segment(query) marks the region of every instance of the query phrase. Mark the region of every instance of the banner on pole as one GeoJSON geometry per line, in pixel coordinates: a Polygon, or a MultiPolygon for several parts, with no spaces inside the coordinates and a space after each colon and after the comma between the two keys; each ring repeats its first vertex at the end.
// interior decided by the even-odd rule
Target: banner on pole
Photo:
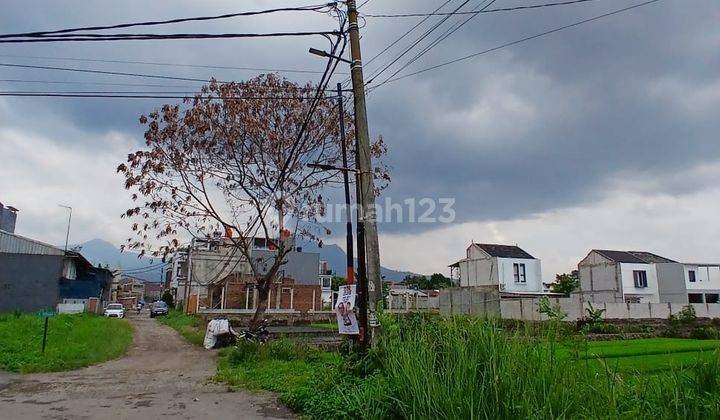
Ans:
{"type": "Polygon", "coordinates": [[[356,285],[344,285],[339,287],[338,293],[338,297],[335,308],[336,316],[337,316],[338,328],[340,334],[353,335],[359,334],[359,325],[354,311],[356,298],[356,285]]]}

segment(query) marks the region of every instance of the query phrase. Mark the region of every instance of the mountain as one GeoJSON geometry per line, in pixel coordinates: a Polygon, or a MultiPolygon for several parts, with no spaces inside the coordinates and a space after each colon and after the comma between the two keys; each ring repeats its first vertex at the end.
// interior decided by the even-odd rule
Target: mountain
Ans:
{"type": "MultiPolygon", "coordinates": [[[[320,259],[327,261],[332,271],[339,275],[344,276],[346,269],[346,253],[342,248],[334,244],[325,244],[319,248],[316,243],[307,241],[298,241],[304,252],[316,252],[320,254],[320,259]]],[[[413,275],[414,273],[407,271],[400,271],[387,268],[381,266],[381,275],[385,280],[397,282],[404,279],[408,275],[413,275]]],[[[357,258],[355,262],[357,265],[357,258]]]]}
{"type": "MultiPolygon", "coordinates": [[[[112,269],[133,270],[143,270],[135,272],[129,272],[128,274],[146,281],[157,282],[162,280],[162,270],[160,258],[153,258],[145,257],[139,258],[137,253],[127,251],[121,252],[119,248],[108,242],[101,239],[94,239],[74,246],[81,247],[80,253],[95,265],[108,266],[112,269]]],[[[299,241],[298,245],[306,252],[315,252],[320,254],[320,259],[327,261],[332,271],[343,276],[346,271],[346,252],[336,244],[328,244],[318,247],[316,243],[308,241],[299,241]]],[[[414,273],[389,269],[381,266],[381,274],[386,280],[397,281],[404,279],[406,275],[414,273]]]]}
{"type": "Polygon", "coordinates": [[[95,265],[109,266],[110,269],[135,270],[143,270],[135,272],[131,271],[126,274],[151,282],[158,282],[162,280],[162,271],[161,260],[157,258],[144,257],[140,258],[138,253],[130,252],[129,251],[121,252],[119,248],[108,242],[101,239],[93,239],[72,247],[80,247],[80,253],[92,263],[95,265]]]}

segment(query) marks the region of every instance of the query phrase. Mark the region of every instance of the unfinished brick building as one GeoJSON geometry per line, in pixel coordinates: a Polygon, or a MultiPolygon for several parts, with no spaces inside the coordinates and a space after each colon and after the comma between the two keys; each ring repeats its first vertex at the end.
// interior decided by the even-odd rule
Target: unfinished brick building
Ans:
{"type": "MultiPolygon", "coordinates": [[[[285,278],[272,284],[269,292],[268,305],[268,310],[279,310],[304,312],[321,310],[322,306],[321,300],[322,296],[320,284],[298,284],[291,278],[285,278]]],[[[255,286],[256,282],[253,276],[244,274],[235,273],[227,276],[222,283],[224,287],[219,286],[211,288],[209,297],[213,307],[221,307],[225,309],[239,309],[252,310],[257,307],[258,297],[258,292],[255,286]]]]}

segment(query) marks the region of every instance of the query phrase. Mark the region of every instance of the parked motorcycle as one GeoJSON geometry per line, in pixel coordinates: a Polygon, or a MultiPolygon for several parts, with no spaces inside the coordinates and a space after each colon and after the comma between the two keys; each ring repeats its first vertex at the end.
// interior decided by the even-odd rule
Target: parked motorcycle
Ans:
{"type": "Polygon", "coordinates": [[[267,331],[268,320],[264,319],[254,330],[246,329],[241,332],[238,336],[239,338],[243,338],[249,341],[257,342],[261,344],[265,344],[269,339],[270,334],[268,330],[267,331]]]}

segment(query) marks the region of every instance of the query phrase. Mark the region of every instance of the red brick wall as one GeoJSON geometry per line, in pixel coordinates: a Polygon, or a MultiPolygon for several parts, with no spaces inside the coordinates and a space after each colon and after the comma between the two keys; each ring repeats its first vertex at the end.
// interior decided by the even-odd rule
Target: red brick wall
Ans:
{"type": "MultiPolygon", "coordinates": [[[[277,309],[277,295],[280,293],[280,309],[291,309],[291,292],[287,291],[283,292],[283,288],[292,290],[292,303],[293,309],[303,312],[309,311],[313,309],[313,290],[315,302],[314,308],[318,311],[321,307],[321,290],[320,285],[296,285],[292,279],[284,279],[281,284],[275,283],[271,285],[270,298],[267,306],[271,309],[277,309]]],[[[230,309],[245,309],[246,296],[248,284],[254,284],[253,278],[245,278],[229,277],[226,285],[225,294],[225,308],[230,309]]],[[[254,307],[253,302],[254,294],[251,288],[249,291],[248,301],[250,309],[254,307]]]]}

